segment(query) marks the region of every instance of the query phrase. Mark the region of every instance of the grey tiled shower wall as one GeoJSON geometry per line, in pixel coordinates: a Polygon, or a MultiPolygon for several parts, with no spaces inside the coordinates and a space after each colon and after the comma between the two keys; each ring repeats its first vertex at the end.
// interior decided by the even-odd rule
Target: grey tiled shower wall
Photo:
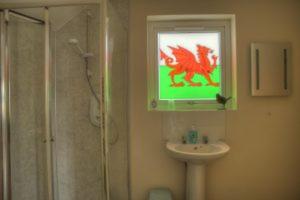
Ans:
{"type": "MultiPolygon", "coordinates": [[[[101,149],[100,128],[92,125],[89,118],[90,98],[94,98],[89,87],[86,75],[86,64],[84,58],[74,46],[69,44],[69,39],[74,38],[78,40],[78,45],[82,48],[84,52],[89,52],[94,55],[88,59],[88,68],[91,78],[92,85],[95,91],[99,94],[100,79],[99,70],[99,41],[100,37],[99,30],[99,6],[90,6],[88,7],[83,7],[81,11],[73,17],[59,29],[52,33],[54,37],[51,43],[54,47],[53,60],[55,64],[55,70],[53,90],[55,95],[54,105],[55,109],[55,123],[53,131],[55,135],[54,156],[56,173],[55,186],[57,199],[62,200],[101,200],[101,194],[103,187],[103,179],[101,176],[101,149]]],[[[56,8],[52,8],[54,12],[56,8]]]]}

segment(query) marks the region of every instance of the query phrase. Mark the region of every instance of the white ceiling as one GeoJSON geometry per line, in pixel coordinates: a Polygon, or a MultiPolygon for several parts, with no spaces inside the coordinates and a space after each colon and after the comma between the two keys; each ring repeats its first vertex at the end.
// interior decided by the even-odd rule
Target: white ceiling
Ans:
{"type": "MultiPolygon", "coordinates": [[[[56,31],[58,30],[74,17],[76,16],[82,11],[87,8],[86,6],[82,5],[78,6],[70,6],[54,7],[49,10],[50,19],[52,30],[56,31]]],[[[13,10],[26,15],[37,18],[43,20],[44,18],[44,8],[27,8],[23,9],[13,9],[13,10]]]]}
{"type": "Polygon", "coordinates": [[[0,0],[0,8],[11,8],[16,11],[42,20],[44,19],[44,8],[41,6],[50,5],[67,5],[69,6],[50,7],[50,19],[52,26],[53,30],[59,30],[61,27],[75,16],[79,14],[82,10],[86,9],[86,5],[81,5],[79,4],[99,3],[99,0],[0,0]],[[35,8],[29,8],[33,6],[35,8]]]}
{"type": "Polygon", "coordinates": [[[16,7],[29,7],[33,5],[34,6],[45,5],[43,6],[50,5],[57,5],[72,4],[76,4],[95,3],[99,3],[102,1],[100,0],[0,0],[0,8],[4,8],[11,7],[9,8],[16,7]]]}
{"type": "Polygon", "coordinates": [[[83,3],[100,2],[97,0],[0,0],[0,3],[42,3],[51,4],[55,3],[53,4],[60,3],[83,3]]]}

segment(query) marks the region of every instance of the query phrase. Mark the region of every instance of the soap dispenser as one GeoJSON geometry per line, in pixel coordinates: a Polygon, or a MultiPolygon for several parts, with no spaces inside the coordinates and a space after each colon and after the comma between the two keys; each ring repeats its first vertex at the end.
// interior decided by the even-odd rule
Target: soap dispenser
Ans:
{"type": "Polygon", "coordinates": [[[188,132],[186,136],[186,142],[189,144],[197,144],[199,139],[199,135],[197,130],[196,129],[195,125],[192,125],[190,130],[188,132]]]}

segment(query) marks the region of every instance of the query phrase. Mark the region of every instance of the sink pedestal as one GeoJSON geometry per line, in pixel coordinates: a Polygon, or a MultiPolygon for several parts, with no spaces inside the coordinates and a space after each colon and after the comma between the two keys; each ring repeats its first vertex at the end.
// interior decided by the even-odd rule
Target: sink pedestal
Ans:
{"type": "Polygon", "coordinates": [[[205,169],[206,165],[212,161],[222,157],[230,150],[230,147],[225,143],[221,141],[215,141],[217,142],[206,144],[185,144],[179,143],[167,142],[166,147],[169,154],[174,158],[187,163],[186,184],[186,200],[205,200],[205,169]]]}
{"type": "Polygon", "coordinates": [[[187,162],[187,167],[186,188],[186,199],[189,200],[205,200],[205,164],[195,164],[187,162]]]}

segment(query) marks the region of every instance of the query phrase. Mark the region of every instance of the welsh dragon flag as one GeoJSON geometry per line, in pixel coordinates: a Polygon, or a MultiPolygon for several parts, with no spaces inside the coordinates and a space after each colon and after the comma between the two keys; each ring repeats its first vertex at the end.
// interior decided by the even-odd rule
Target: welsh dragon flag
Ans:
{"type": "Polygon", "coordinates": [[[221,93],[221,54],[220,33],[216,32],[205,33],[201,32],[202,33],[160,33],[158,38],[159,54],[158,69],[159,67],[159,96],[160,100],[214,100],[217,93],[221,93]]]}

